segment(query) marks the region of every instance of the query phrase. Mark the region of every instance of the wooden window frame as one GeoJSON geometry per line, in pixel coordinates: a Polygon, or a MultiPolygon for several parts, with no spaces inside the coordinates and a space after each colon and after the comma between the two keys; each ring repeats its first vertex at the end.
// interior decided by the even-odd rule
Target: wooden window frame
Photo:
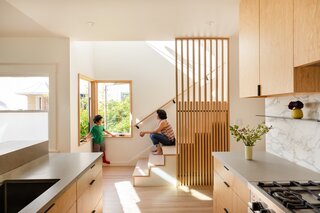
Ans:
{"type": "MultiPolygon", "coordinates": [[[[130,133],[128,134],[122,135],[116,135],[116,138],[131,138],[133,137],[133,133],[132,114],[132,80],[96,80],[94,81],[93,82],[94,86],[93,89],[93,93],[92,100],[95,100],[91,102],[95,105],[93,105],[93,111],[96,113],[98,113],[98,83],[127,83],[129,84],[130,100],[130,133]]],[[[109,137],[111,136],[107,136],[105,137],[109,137]]]]}
{"type": "Polygon", "coordinates": [[[80,80],[84,80],[89,82],[90,84],[90,92],[89,90],[90,95],[89,108],[90,106],[89,118],[90,128],[93,124],[93,123],[92,119],[94,114],[93,102],[94,98],[93,90],[94,92],[94,80],[88,77],[81,74],[78,74],[78,146],[85,144],[91,141],[88,141],[80,142],[81,138],[80,133],[80,80]]]}

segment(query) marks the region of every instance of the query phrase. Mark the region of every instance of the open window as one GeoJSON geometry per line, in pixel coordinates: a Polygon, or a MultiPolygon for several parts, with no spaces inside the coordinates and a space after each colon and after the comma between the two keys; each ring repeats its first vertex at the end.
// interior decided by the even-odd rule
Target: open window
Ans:
{"type": "Polygon", "coordinates": [[[79,144],[86,142],[86,141],[82,139],[87,135],[90,130],[91,126],[92,108],[91,99],[92,89],[92,81],[90,78],[80,75],[79,74],[78,81],[78,85],[79,95],[78,99],[79,117],[79,144]]]}
{"type": "Polygon", "coordinates": [[[132,118],[131,114],[131,81],[97,81],[97,106],[98,112],[104,119],[105,129],[114,134],[118,136],[127,137],[132,137],[132,127],[131,122],[132,118]]]}

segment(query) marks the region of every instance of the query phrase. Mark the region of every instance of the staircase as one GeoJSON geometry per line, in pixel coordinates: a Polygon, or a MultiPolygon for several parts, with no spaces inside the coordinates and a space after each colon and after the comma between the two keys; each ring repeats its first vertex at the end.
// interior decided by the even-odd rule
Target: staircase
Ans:
{"type": "Polygon", "coordinates": [[[176,146],[162,146],[163,155],[153,155],[151,152],[148,157],[149,158],[145,158],[138,160],[135,169],[133,173],[133,185],[136,186],[176,186],[176,146]]]}

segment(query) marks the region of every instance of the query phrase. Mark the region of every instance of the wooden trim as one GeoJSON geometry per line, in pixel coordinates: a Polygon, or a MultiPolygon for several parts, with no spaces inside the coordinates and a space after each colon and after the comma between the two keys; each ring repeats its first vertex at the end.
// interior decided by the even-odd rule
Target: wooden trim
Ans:
{"type": "Polygon", "coordinates": [[[80,80],[84,80],[89,82],[90,84],[89,92],[90,98],[90,109],[91,109],[89,113],[89,119],[90,125],[92,125],[92,121],[91,120],[93,111],[92,108],[92,97],[93,93],[92,88],[92,83],[95,81],[89,77],[83,75],[79,73],[78,76],[78,93],[77,91],[78,97],[78,146],[82,145],[88,142],[89,141],[80,143],[81,136],[80,138],[80,80]]]}

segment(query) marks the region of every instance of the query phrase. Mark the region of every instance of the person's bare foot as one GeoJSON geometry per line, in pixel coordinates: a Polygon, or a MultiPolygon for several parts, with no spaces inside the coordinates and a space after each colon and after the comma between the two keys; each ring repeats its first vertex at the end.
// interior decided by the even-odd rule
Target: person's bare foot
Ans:
{"type": "Polygon", "coordinates": [[[161,150],[159,151],[157,150],[151,153],[154,155],[162,155],[163,154],[161,150]]]}

